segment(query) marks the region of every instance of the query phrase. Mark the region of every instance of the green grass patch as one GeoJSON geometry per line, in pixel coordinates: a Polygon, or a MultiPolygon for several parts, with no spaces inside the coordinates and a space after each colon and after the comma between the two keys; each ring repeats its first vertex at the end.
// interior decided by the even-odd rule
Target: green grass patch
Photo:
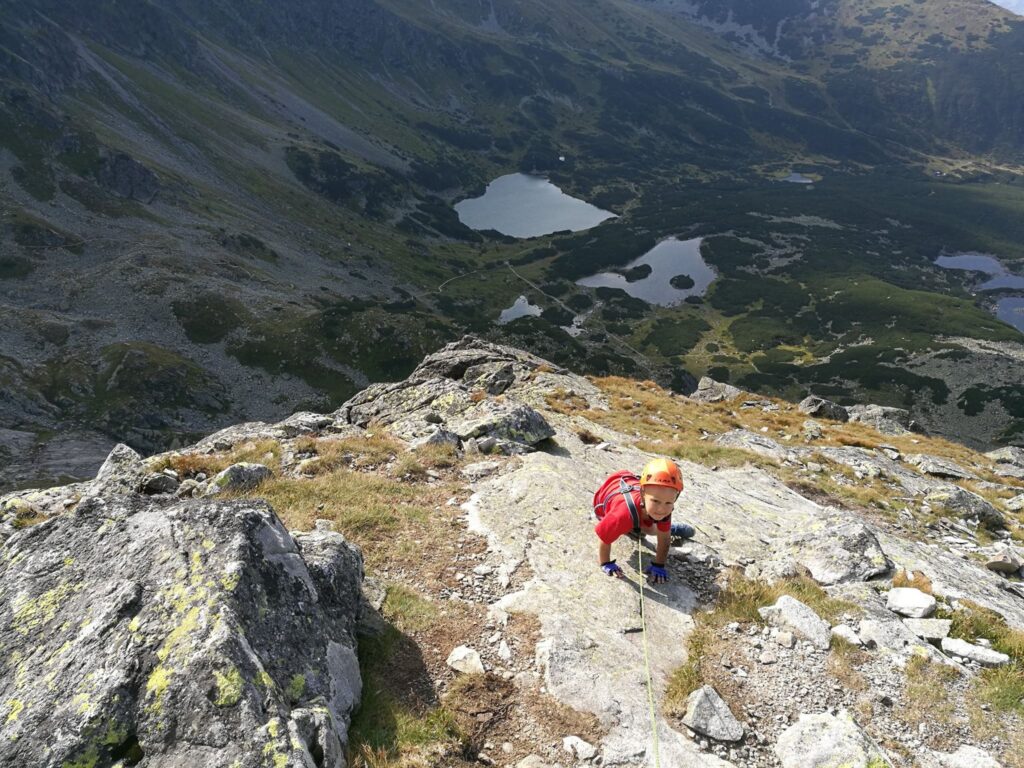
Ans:
{"type": "Polygon", "coordinates": [[[421,754],[436,753],[439,747],[450,747],[461,742],[461,737],[452,714],[434,703],[410,703],[408,694],[396,685],[396,666],[410,658],[418,658],[419,654],[414,643],[393,626],[389,625],[381,636],[360,639],[358,655],[363,682],[363,693],[360,705],[354,714],[349,732],[349,764],[356,768],[382,768],[413,764],[404,762],[421,754]]]}
{"type": "Polygon", "coordinates": [[[424,630],[432,625],[438,614],[438,610],[436,605],[405,585],[395,583],[389,585],[383,608],[383,614],[399,629],[404,632],[412,632],[424,630]]]}

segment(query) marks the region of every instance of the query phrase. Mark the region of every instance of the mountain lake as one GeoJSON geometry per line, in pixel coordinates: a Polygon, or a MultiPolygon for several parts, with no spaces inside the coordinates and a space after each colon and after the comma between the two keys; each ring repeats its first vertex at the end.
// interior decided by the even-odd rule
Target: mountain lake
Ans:
{"type": "Polygon", "coordinates": [[[814,184],[814,179],[797,172],[791,172],[788,176],[781,179],[780,180],[784,182],[803,184],[814,184]]]}
{"type": "MultiPolygon", "coordinates": [[[[1011,289],[1024,290],[1024,276],[1013,274],[997,259],[990,255],[974,252],[938,256],[934,264],[944,269],[967,270],[985,273],[991,278],[975,288],[979,291],[985,291],[999,289],[1011,289]]],[[[1024,332],[1024,297],[1012,296],[999,299],[996,304],[996,316],[1001,320],[1024,332]]]]}
{"type": "Polygon", "coordinates": [[[700,253],[701,237],[683,241],[674,238],[661,242],[645,254],[621,268],[625,271],[644,264],[652,268],[648,277],[629,283],[623,275],[615,272],[605,272],[578,280],[577,285],[594,288],[601,287],[620,288],[632,296],[652,304],[671,306],[681,302],[690,296],[702,296],[717,275],[704,261],[700,253]],[[689,288],[675,288],[670,282],[676,275],[688,275],[695,283],[689,288]]]}
{"type": "Polygon", "coordinates": [[[996,316],[1004,322],[1011,325],[1024,333],[1024,297],[1008,297],[1001,299],[997,302],[996,316]]]}
{"type": "Polygon", "coordinates": [[[948,256],[944,255],[937,258],[935,264],[940,267],[947,269],[966,270],[982,272],[990,276],[989,280],[976,287],[979,291],[999,289],[1003,288],[1024,290],[1024,276],[1016,275],[1008,271],[1005,266],[994,257],[990,255],[973,252],[968,252],[948,256]]]}
{"type": "Polygon", "coordinates": [[[542,311],[540,307],[531,303],[525,295],[520,295],[516,300],[513,305],[503,310],[502,311],[497,322],[500,326],[506,324],[516,319],[527,316],[539,316],[542,311]]]}
{"type": "Polygon", "coordinates": [[[564,230],[579,231],[591,228],[616,215],[563,193],[559,188],[543,177],[517,173],[499,177],[488,185],[483,196],[460,201],[454,206],[461,222],[474,230],[492,229],[512,237],[527,238],[545,235],[564,230]]]}

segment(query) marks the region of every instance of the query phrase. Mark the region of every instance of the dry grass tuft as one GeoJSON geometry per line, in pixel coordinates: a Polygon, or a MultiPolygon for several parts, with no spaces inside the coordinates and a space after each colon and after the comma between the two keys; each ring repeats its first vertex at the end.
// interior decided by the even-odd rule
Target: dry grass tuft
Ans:
{"type": "Polygon", "coordinates": [[[899,588],[903,587],[916,589],[927,594],[933,594],[933,588],[931,580],[927,575],[920,571],[912,571],[900,570],[892,577],[892,584],[893,588],[899,588]]]}
{"type": "Polygon", "coordinates": [[[404,449],[403,444],[387,435],[375,435],[366,437],[355,437],[332,439],[323,439],[316,442],[317,461],[311,463],[305,471],[315,475],[329,473],[341,467],[350,467],[360,469],[372,468],[391,462],[404,449]]]}
{"type": "Polygon", "coordinates": [[[603,442],[601,438],[595,435],[590,431],[584,428],[576,430],[576,435],[581,441],[583,443],[587,445],[595,445],[603,442]]]}
{"type": "Polygon", "coordinates": [[[584,411],[589,407],[587,400],[578,394],[559,387],[545,396],[545,401],[548,407],[553,411],[564,414],[570,414],[575,412],[584,411]]]}
{"type": "Polygon", "coordinates": [[[870,660],[870,656],[859,647],[841,638],[833,636],[827,666],[828,672],[839,682],[849,690],[858,692],[867,690],[868,684],[864,677],[859,671],[859,667],[870,660]]]}
{"type": "Polygon", "coordinates": [[[453,445],[444,444],[442,445],[425,445],[416,449],[414,453],[420,463],[429,469],[445,469],[460,465],[460,457],[458,451],[453,445]]]}
{"type": "Polygon", "coordinates": [[[243,462],[264,464],[273,470],[279,466],[281,447],[279,441],[268,439],[242,443],[227,453],[173,453],[147,462],[148,471],[159,472],[168,468],[174,470],[182,479],[193,478],[201,473],[211,477],[232,465],[243,462]]]}
{"type": "Polygon", "coordinates": [[[899,713],[900,719],[911,725],[916,726],[925,721],[934,723],[951,724],[956,708],[954,703],[946,693],[948,684],[957,679],[960,674],[955,668],[942,663],[934,662],[922,655],[914,655],[907,664],[905,689],[904,693],[905,705],[899,713]]]}

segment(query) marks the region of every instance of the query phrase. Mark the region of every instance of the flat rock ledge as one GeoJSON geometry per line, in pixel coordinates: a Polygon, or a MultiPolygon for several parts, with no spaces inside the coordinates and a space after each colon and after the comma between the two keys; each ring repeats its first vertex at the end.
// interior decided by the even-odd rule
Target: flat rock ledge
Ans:
{"type": "Polygon", "coordinates": [[[972,644],[960,639],[945,637],[941,642],[942,650],[949,655],[966,659],[986,667],[999,667],[1009,663],[1010,657],[1006,654],[984,647],[972,644]]]}
{"type": "Polygon", "coordinates": [[[314,766],[344,768],[348,724],[362,693],[353,633],[361,610],[362,555],[339,534],[320,530],[291,537],[267,503],[248,501],[191,500],[174,502],[132,496],[85,499],[75,511],[13,534],[0,549],[0,700],[8,703],[0,748],[0,765],[58,768],[71,765],[113,765],[126,758],[153,768],[176,766],[314,766]]]}

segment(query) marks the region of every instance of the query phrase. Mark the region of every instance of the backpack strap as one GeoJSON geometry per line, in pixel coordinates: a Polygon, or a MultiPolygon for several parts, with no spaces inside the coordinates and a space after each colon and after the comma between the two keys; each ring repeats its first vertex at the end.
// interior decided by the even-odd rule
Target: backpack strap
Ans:
{"type": "Polygon", "coordinates": [[[623,496],[628,507],[633,524],[634,533],[641,531],[640,520],[640,515],[632,495],[632,491],[638,488],[627,484],[624,478],[620,478],[619,491],[623,496]]]}

